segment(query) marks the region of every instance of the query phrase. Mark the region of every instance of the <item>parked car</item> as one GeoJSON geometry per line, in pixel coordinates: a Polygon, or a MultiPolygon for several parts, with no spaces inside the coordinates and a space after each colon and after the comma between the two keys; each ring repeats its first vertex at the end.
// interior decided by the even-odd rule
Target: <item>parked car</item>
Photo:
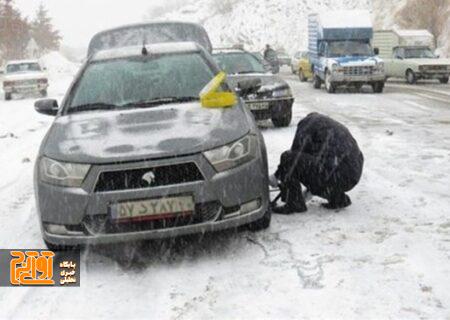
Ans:
{"type": "Polygon", "coordinates": [[[284,65],[288,66],[289,68],[291,65],[291,58],[286,52],[279,50],[281,51],[277,51],[278,60],[279,60],[280,67],[284,65]]]}
{"type": "Polygon", "coordinates": [[[435,55],[433,51],[433,47],[435,42],[434,37],[431,33],[426,30],[384,30],[375,32],[373,45],[378,48],[378,50],[385,63],[386,78],[394,77],[395,78],[404,78],[410,84],[414,84],[421,79],[437,79],[443,84],[449,83],[450,69],[450,59],[442,59],[435,55]]]}
{"type": "Polygon", "coordinates": [[[312,65],[310,61],[308,52],[302,52],[298,63],[298,72],[299,78],[301,82],[305,82],[313,78],[313,76],[312,65]]]}
{"type": "Polygon", "coordinates": [[[291,89],[287,83],[278,76],[266,72],[265,68],[257,58],[252,54],[243,50],[231,49],[226,50],[222,49],[213,51],[213,56],[218,64],[228,75],[228,82],[245,101],[247,106],[251,111],[257,120],[272,120],[273,124],[278,127],[285,127],[290,125],[292,118],[292,108],[294,101],[291,89]],[[238,86],[244,81],[253,81],[259,89],[252,91],[243,90],[238,86]]]}
{"type": "Polygon", "coordinates": [[[43,237],[49,248],[58,249],[84,244],[110,243],[146,239],[155,239],[220,230],[246,225],[255,230],[267,228],[270,223],[267,156],[263,138],[251,114],[223,80],[225,76],[207,52],[195,42],[156,44],[99,51],[88,58],[60,106],[55,100],[38,100],[34,106],[38,112],[56,117],[41,145],[35,168],[35,192],[43,237]]]}
{"type": "Polygon", "coordinates": [[[20,60],[16,61],[10,61],[6,63],[2,76],[4,96],[5,100],[11,100],[14,94],[38,94],[43,97],[47,96],[48,82],[48,78],[37,60],[20,60]]]}

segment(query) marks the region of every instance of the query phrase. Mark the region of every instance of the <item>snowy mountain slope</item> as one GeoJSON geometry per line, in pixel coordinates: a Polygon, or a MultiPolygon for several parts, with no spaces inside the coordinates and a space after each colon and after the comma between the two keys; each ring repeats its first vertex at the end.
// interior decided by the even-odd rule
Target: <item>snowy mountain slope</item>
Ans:
{"type": "Polygon", "coordinates": [[[166,14],[163,18],[173,20],[185,20],[203,24],[209,33],[215,46],[223,46],[239,43],[245,44],[247,49],[254,50],[261,50],[267,42],[278,48],[282,48],[291,53],[299,49],[307,47],[307,18],[309,13],[333,9],[372,9],[372,0],[301,0],[297,1],[285,0],[200,0],[196,1],[190,0],[176,11],[166,14]]]}

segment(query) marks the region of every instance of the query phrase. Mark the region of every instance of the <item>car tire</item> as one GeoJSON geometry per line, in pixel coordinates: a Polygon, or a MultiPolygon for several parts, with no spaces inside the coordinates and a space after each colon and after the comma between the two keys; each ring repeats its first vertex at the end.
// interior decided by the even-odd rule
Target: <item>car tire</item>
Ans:
{"type": "Polygon", "coordinates": [[[262,218],[261,218],[258,220],[247,225],[247,229],[252,232],[256,232],[265,230],[269,228],[271,223],[272,213],[271,209],[269,208],[262,218]]]}
{"type": "Polygon", "coordinates": [[[406,80],[408,84],[413,85],[417,83],[417,78],[415,74],[412,70],[408,70],[406,73],[406,80]]]}
{"type": "Polygon", "coordinates": [[[292,120],[292,109],[290,109],[290,110],[280,116],[275,117],[272,117],[272,121],[275,127],[288,127],[290,124],[292,120]]]}
{"type": "Polygon", "coordinates": [[[49,250],[54,251],[76,251],[81,249],[81,246],[76,246],[78,245],[72,246],[70,246],[56,245],[44,240],[45,244],[49,250]]]}
{"type": "Polygon", "coordinates": [[[382,93],[384,89],[385,84],[383,83],[385,82],[377,82],[372,84],[373,92],[376,93],[382,93]]]}
{"type": "Polygon", "coordinates": [[[439,80],[441,84],[448,84],[449,82],[449,77],[443,77],[445,78],[440,78],[439,80]]]}
{"type": "Polygon", "coordinates": [[[8,101],[12,99],[12,97],[11,93],[5,93],[4,97],[6,101],[8,101]]]}
{"type": "Polygon", "coordinates": [[[313,82],[313,87],[316,89],[320,89],[322,84],[322,82],[319,76],[318,75],[314,75],[313,82]]]}
{"type": "Polygon", "coordinates": [[[301,82],[306,82],[307,80],[307,79],[304,74],[302,69],[300,69],[299,72],[299,78],[301,82]]]}
{"type": "Polygon", "coordinates": [[[336,92],[336,88],[333,82],[331,82],[330,77],[331,79],[331,74],[328,70],[325,75],[325,87],[328,93],[332,94],[336,92]]]}
{"type": "Polygon", "coordinates": [[[48,93],[47,94],[47,90],[44,90],[40,91],[41,96],[43,97],[47,97],[48,93]]]}

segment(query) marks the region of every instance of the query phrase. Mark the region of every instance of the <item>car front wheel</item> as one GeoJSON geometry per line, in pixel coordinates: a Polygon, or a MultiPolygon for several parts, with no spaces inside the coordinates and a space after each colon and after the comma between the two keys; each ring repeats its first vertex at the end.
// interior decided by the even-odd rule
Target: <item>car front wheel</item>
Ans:
{"type": "Polygon", "coordinates": [[[412,85],[417,83],[417,78],[415,74],[412,70],[408,70],[406,74],[406,82],[407,80],[408,84],[411,84],[412,85]]]}
{"type": "Polygon", "coordinates": [[[445,77],[440,79],[439,80],[441,84],[448,84],[449,82],[449,77],[445,77]]]}
{"type": "Polygon", "coordinates": [[[384,89],[385,84],[382,82],[375,82],[377,83],[373,83],[372,86],[374,93],[382,93],[384,89]]]}
{"type": "Polygon", "coordinates": [[[12,99],[12,97],[11,93],[5,93],[5,100],[8,101],[12,99]]]}
{"type": "Polygon", "coordinates": [[[287,111],[280,115],[277,115],[272,117],[272,121],[275,127],[285,127],[289,126],[292,120],[292,111],[291,109],[287,111]]]}
{"type": "Polygon", "coordinates": [[[318,75],[314,75],[313,83],[313,87],[316,89],[320,89],[321,88],[322,82],[319,76],[318,75]]]}
{"type": "Polygon", "coordinates": [[[331,75],[330,71],[327,71],[325,77],[325,86],[328,93],[335,93],[336,89],[335,85],[334,84],[331,80],[331,75]]]}
{"type": "Polygon", "coordinates": [[[262,218],[258,220],[247,225],[247,229],[253,232],[256,232],[268,229],[270,227],[272,214],[271,209],[269,208],[262,218]]]}

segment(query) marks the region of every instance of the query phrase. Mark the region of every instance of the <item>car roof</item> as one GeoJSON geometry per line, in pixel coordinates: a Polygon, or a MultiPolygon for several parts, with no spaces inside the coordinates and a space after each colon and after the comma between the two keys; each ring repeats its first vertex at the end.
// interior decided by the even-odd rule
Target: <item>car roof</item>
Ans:
{"type": "Polygon", "coordinates": [[[251,53],[241,49],[232,48],[228,49],[227,48],[223,49],[213,49],[213,55],[216,54],[222,54],[239,53],[247,53],[251,54],[251,53]]]}
{"type": "Polygon", "coordinates": [[[24,64],[35,63],[39,64],[39,61],[37,60],[11,60],[13,61],[8,61],[7,60],[6,65],[17,64],[24,64]]]}
{"type": "MultiPolygon", "coordinates": [[[[199,52],[203,50],[197,43],[191,42],[176,42],[172,43],[166,43],[154,44],[146,45],[145,47],[147,50],[149,55],[154,54],[165,54],[178,53],[199,52]]],[[[139,46],[133,46],[117,48],[100,51],[94,54],[88,61],[99,61],[131,57],[142,56],[143,45],[139,46]]]]}

